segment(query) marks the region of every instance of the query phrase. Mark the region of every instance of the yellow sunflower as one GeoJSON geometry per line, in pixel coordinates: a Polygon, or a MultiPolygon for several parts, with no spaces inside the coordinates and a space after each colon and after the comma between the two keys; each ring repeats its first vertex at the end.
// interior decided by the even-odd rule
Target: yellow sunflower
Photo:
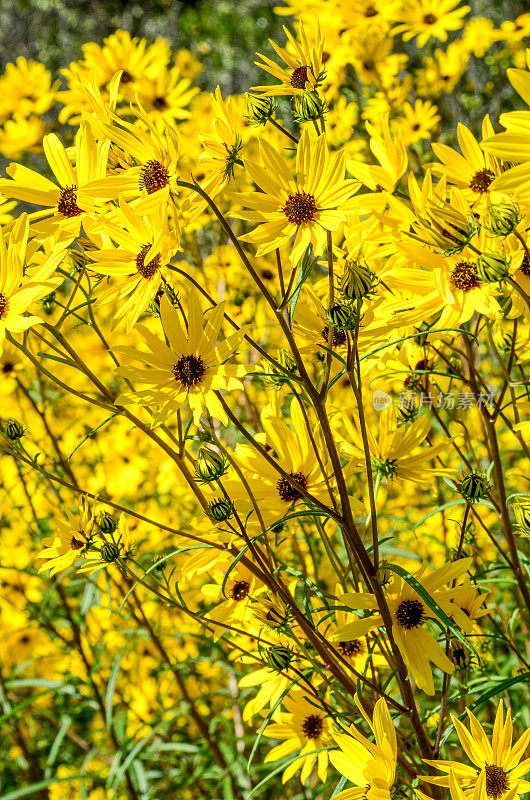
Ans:
{"type": "Polygon", "coordinates": [[[35,230],[46,235],[55,234],[57,229],[66,231],[73,238],[79,234],[81,227],[90,223],[87,212],[95,212],[95,203],[88,190],[93,182],[105,175],[109,142],[96,142],[87,123],[82,123],[76,136],[74,148],[75,167],[73,167],[67,152],[55,133],[46,135],[43,140],[44,151],[49,165],[59,184],[58,186],[38,172],[20,164],[11,163],[6,170],[12,180],[0,180],[0,192],[7,197],[24,201],[43,207],[40,217],[47,217],[32,224],[35,230]]]}
{"type": "MultiPolygon", "coordinates": [[[[330,499],[326,477],[323,473],[319,461],[326,467],[326,459],[319,432],[311,422],[309,431],[298,401],[294,399],[291,404],[291,414],[292,428],[287,425],[283,418],[262,414],[262,423],[265,433],[255,436],[263,447],[270,447],[269,453],[289,478],[278,472],[266,458],[251,445],[241,444],[236,447],[236,459],[250,479],[250,484],[259,487],[260,510],[274,518],[283,517],[292,505],[304,500],[305,495],[329,503],[330,499]],[[316,446],[320,451],[317,456],[309,432],[316,446]]],[[[229,495],[235,499],[247,500],[248,495],[238,480],[225,481],[225,487],[229,495]]]]}
{"type": "Polygon", "coordinates": [[[162,132],[168,122],[171,126],[178,120],[187,119],[192,115],[188,107],[192,99],[200,90],[196,87],[191,87],[191,79],[182,77],[178,67],[174,66],[170,69],[157,71],[153,79],[145,78],[140,81],[139,93],[142,105],[157,128],[162,132]]]}
{"type": "Polygon", "coordinates": [[[406,0],[399,16],[399,24],[391,31],[395,35],[399,33],[403,34],[404,41],[408,41],[417,35],[417,46],[421,48],[428,42],[431,37],[446,41],[448,36],[448,32],[459,30],[463,25],[463,17],[469,12],[470,7],[465,5],[456,8],[460,0],[406,0]]]}
{"type": "MultiPolygon", "coordinates": [[[[378,437],[376,438],[370,426],[367,430],[367,437],[373,472],[379,479],[411,481],[420,485],[428,483],[434,474],[447,478],[454,474],[451,470],[431,467],[433,459],[447,448],[444,444],[418,449],[428,435],[432,425],[427,415],[423,415],[407,426],[398,426],[396,407],[392,405],[380,412],[378,437]]],[[[361,432],[349,418],[344,417],[345,434],[341,450],[349,463],[349,470],[365,469],[366,459],[361,432]]]]}
{"type": "MultiPolygon", "coordinates": [[[[394,576],[384,591],[392,619],[392,634],[414,681],[418,687],[430,695],[434,694],[434,684],[430,661],[447,674],[452,674],[455,666],[433,634],[424,624],[429,620],[438,618],[418,594],[400,577],[394,576]]],[[[472,562],[472,558],[465,558],[448,564],[428,574],[424,565],[413,575],[447,615],[465,632],[473,632],[473,623],[453,600],[468,591],[468,587],[453,587],[452,582],[466,573],[472,562]]],[[[369,593],[347,593],[342,596],[342,602],[351,608],[369,610],[375,613],[341,627],[332,637],[338,641],[347,641],[358,638],[384,625],[375,596],[369,593]]]]}
{"type": "Polygon", "coordinates": [[[437,760],[424,760],[427,764],[446,774],[442,776],[427,776],[422,779],[433,785],[445,787],[450,786],[450,773],[452,772],[464,790],[464,797],[469,798],[478,779],[484,781],[485,795],[492,800],[509,800],[530,791],[530,782],[522,777],[530,772],[530,758],[523,758],[530,742],[530,728],[525,731],[515,744],[513,741],[513,728],[510,708],[504,718],[504,701],[500,700],[490,741],[481,724],[470,710],[466,709],[470,726],[469,731],[456,716],[452,716],[452,721],[455,727],[462,747],[472,765],[455,761],[437,760]]]}
{"type": "Polygon", "coordinates": [[[269,724],[264,732],[267,737],[283,740],[282,744],[277,745],[264,758],[265,763],[285,757],[299,751],[299,757],[294,759],[283,772],[282,783],[286,782],[301,768],[300,780],[303,784],[311,774],[316,762],[318,776],[322,782],[326,780],[329,760],[328,747],[331,742],[330,735],[332,720],[314,697],[309,701],[304,691],[299,689],[291,692],[284,700],[285,711],[281,710],[281,722],[269,724]]]}
{"type": "Polygon", "coordinates": [[[118,118],[115,114],[110,114],[114,124],[108,124],[95,117],[90,120],[97,135],[111,142],[116,150],[110,151],[117,164],[112,175],[103,174],[90,188],[92,197],[103,200],[117,199],[122,195],[128,198],[142,196],[142,210],[147,211],[159,204],[166,203],[171,192],[176,189],[176,172],[179,150],[178,134],[169,124],[165,125],[163,134],[158,131],[144,109],[139,105],[130,107],[137,119],[132,123],[118,118]]]}
{"type": "Polygon", "coordinates": [[[361,707],[362,712],[374,735],[374,743],[368,739],[353,726],[345,733],[331,733],[339,749],[330,752],[329,757],[334,767],[353,784],[354,788],[347,789],[334,796],[339,800],[390,800],[395,777],[397,756],[397,740],[395,730],[385,699],[381,697],[374,706],[373,720],[370,719],[361,707]]]}
{"type": "Polygon", "coordinates": [[[45,560],[38,570],[41,572],[49,570],[51,576],[70,568],[80,557],[84,557],[90,548],[95,530],[95,521],[93,511],[93,504],[83,495],[79,502],[77,511],[73,513],[65,509],[65,519],[56,521],[56,529],[53,535],[42,540],[42,544],[47,546],[37,555],[38,559],[45,560]]]}
{"type": "Polygon", "coordinates": [[[213,609],[209,611],[206,618],[218,623],[214,627],[213,637],[215,642],[226,632],[226,626],[232,626],[246,630],[252,617],[252,603],[260,592],[264,590],[265,586],[255,575],[239,563],[230,573],[229,578],[225,582],[226,568],[216,574],[217,582],[203,585],[201,589],[202,593],[207,599],[216,603],[213,609]]]}
{"type": "Polygon", "coordinates": [[[264,167],[244,158],[244,164],[251,178],[263,191],[235,194],[236,199],[251,210],[243,210],[238,216],[252,222],[259,223],[256,229],[240,238],[258,246],[257,255],[263,255],[285,245],[294,237],[291,259],[296,265],[300,260],[311,243],[316,254],[320,254],[325,250],[327,231],[336,231],[344,220],[344,212],[348,207],[347,203],[360,185],[355,181],[344,178],[344,154],[340,152],[333,154],[329,152],[325,135],[312,140],[306,127],[297,146],[296,165],[296,177],[292,176],[290,165],[271,145],[260,139],[260,149],[264,167]]]}
{"type": "Polygon", "coordinates": [[[174,237],[175,230],[170,233],[164,207],[156,206],[150,214],[140,215],[129,205],[120,198],[120,202],[111,219],[103,218],[102,223],[106,241],[100,249],[91,249],[88,254],[94,271],[101,275],[109,276],[113,279],[110,287],[98,295],[98,302],[103,303],[118,299],[115,317],[115,324],[125,321],[127,333],[132,329],[139,317],[154,299],[164,279],[166,261],[177,251],[178,239],[174,237]]]}
{"type": "Polygon", "coordinates": [[[269,38],[270,43],[285,65],[281,65],[259,53],[255,54],[263,61],[253,62],[258,66],[279,80],[281,84],[256,86],[252,89],[268,96],[279,96],[283,95],[292,96],[315,90],[324,75],[322,68],[324,41],[318,28],[314,44],[310,46],[301,21],[299,26],[298,40],[294,38],[284,25],[284,31],[288,39],[287,48],[282,48],[269,38]]]}
{"type": "Polygon", "coordinates": [[[224,363],[233,355],[241,341],[243,333],[239,331],[216,345],[223,320],[224,304],[216,305],[205,320],[197,292],[193,288],[188,295],[186,329],[182,325],[177,311],[173,308],[166,295],[161,298],[160,307],[162,326],[169,345],[163,342],[142,325],[137,328],[150,348],[148,353],[124,346],[114,349],[148,367],[123,366],[117,372],[132,381],[145,385],[146,389],[126,392],[118,398],[118,402],[147,404],[158,409],[153,417],[153,425],[160,424],[182,407],[187,399],[195,422],[199,426],[201,413],[205,407],[215,418],[227,424],[229,420],[215,392],[222,389],[230,391],[243,388],[239,379],[249,371],[246,366],[224,363]]]}
{"type": "MultiPolygon", "coordinates": [[[[463,190],[467,199],[475,203],[484,199],[488,199],[492,189],[492,183],[501,171],[498,159],[484,152],[471,132],[460,122],[457,127],[457,137],[462,155],[458,153],[445,144],[433,143],[432,148],[442,164],[431,164],[434,175],[445,175],[449,183],[456,185],[463,190]]],[[[494,131],[487,114],[482,123],[483,140],[492,136],[494,131]]]]}
{"type": "Polygon", "coordinates": [[[0,353],[6,332],[19,333],[43,321],[40,317],[32,315],[26,317],[25,313],[34,302],[49,294],[63,282],[63,277],[51,277],[56,267],[65,257],[64,246],[55,245],[39,265],[34,266],[34,259],[39,256],[33,248],[33,259],[28,256],[28,214],[22,213],[8,236],[0,228],[0,353]],[[28,259],[32,268],[28,270],[28,259]]]}

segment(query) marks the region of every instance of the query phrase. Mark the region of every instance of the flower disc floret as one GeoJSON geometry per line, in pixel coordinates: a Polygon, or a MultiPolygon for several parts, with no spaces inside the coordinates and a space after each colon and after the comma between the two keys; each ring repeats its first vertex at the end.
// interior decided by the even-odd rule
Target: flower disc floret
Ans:
{"type": "Polygon", "coordinates": [[[250,589],[250,584],[244,580],[240,580],[235,582],[232,588],[231,593],[231,598],[238,602],[243,600],[249,595],[250,589]]]}
{"type": "Polygon", "coordinates": [[[314,218],[317,210],[316,203],[314,196],[305,192],[298,192],[295,194],[291,194],[282,210],[285,214],[290,222],[298,226],[307,223],[311,222],[314,218]]]}
{"type": "Polygon", "coordinates": [[[305,89],[308,81],[308,72],[310,69],[310,67],[303,65],[296,68],[292,73],[291,77],[290,82],[293,88],[301,89],[305,89]]]}
{"type": "Polygon", "coordinates": [[[509,783],[506,771],[500,766],[493,764],[489,764],[485,766],[486,784],[486,794],[490,797],[497,798],[505,794],[509,787],[509,783]]]}
{"type": "Polygon", "coordinates": [[[146,264],[144,259],[151,248],[151,244],[146,244],[141,249],[136,258],[137,271],[143,278],[148,279],[152,278],[156,274],[160,267],[161,258],[159,253],[150,261],[146,264]]]}
{"type": "Polygon", "coordinates": [[[167,186],[169,182],[169,174],[167,169],[158,161],[153,159],[147,162],[143,168],[140,177],[140,189],[145,188],[148,194],[151,194],[167,186]]]}
{"type": "Polygon", "coordinates": [[[323,722],[321,717],[316,714],[312,714],[305,718],[302,727],[304,733],[308,739],[317,739],[321,736],[323,729],[323,722]]]}
{"type": "Polygon", "coordinates": [[[477,270],[477,265],[475,262],[463,261],[456,264],[451,273],[450,277],[450,281],[453,286],[461,291],[466,292],[478,287],[480,283],[477,270]]]}
{"type": "Polygon", "coordinates": [[[57,210],[64,216],[69,218],[77,216],[83,213],[77,204],[77,186],[74,185],[70,187],[66,187],[61,190],[57,204],[57,210]]]}
{"type": "Polygon", "coordinates": [[[193,355],[186,355],[181,357],[173,367],[173,374],[175,378],[187,387],[194,386],[202,381],[206,371],[206,367],[201,357],[193,355]]]}
{"type": "Polygon", "coordinates": [[[472,191],[479,193],[485,193],[496,176],[493,171],[489,169],[483,169],[475,173],[472,178],[469,185],[472,191]]]}
{"type": "Polygon", "coordinates": [[[425,610],[423,605],[418,599],[408,599],[401,602],[396,611],[396,618],[400,625],[407,630],[411,630],[418,627],[423,621],[425,617],[425,610]]]}
{"type": "MultiPolygon", "coordinates": [[[[278,480],[277,485],[278,493],[282,501],[287,502],[292,502],[299,499],[304,495],[295,487],[284,477],[283,477],[278,480]]],[[[289,472],[290,478],[305,489],[307,486],[307,479],[301,472],[289,472]]]]}

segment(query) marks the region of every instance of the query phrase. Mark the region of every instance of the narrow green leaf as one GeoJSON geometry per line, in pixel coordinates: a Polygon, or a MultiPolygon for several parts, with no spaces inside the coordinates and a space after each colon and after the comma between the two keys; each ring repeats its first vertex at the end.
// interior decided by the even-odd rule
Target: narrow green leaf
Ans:
{"type": "Polygon", "coordinates": [[[524,682],[526,683],[530,683],[530,671],[499,682],[492,686],[477,698],[471,705],[471,709],[474,709],[486,703],[490,698],[502,693],[516,684],[524,682]]]}
{"type": "Polygon", "coordinates": [[[147,735],[140,740],[131,750],[123,762],[116,771],[113,788],[116,790],[119,784],[124,777],[126,772],[131,764],[136,758],[143,748],[147,745],[150,740],[166,722],[162,721],[152,728],[147,735]]]}
{"type": "Polygon", "coordinates": [[[464,646],[474,654],[480,663],[480,658],[475,648],[464,635],[417,579],[412,576],[409,572],[400,566],[395,564],[385,564],[384,568],[392,571],[398,574],[422,599],[425,603],[438,618],[464,646]]]}
{"type": "Polygon", "coordinates": [[[331,796],[331,800],[338,794],[343,790],[347,782],[347,778],[343,776],[339,781],[336,787],[331,796]]]}
{"type": "Polygon", "coordinates": [[[113,665],[107,686],[105,702],[105,718],[107,729],[111,731],[113,708],[113,702],[114,694],[123,656],[131,640],[121,648],[121,649],[116,658],[113,665]]]}
{"type": "Polygon", "coordinates": [[[250,767],[264,731],[276,709],[277,709],[290,689],[301,680],[301,676],[298,676],[293,679],[282,693],[277,701],[276,701],[264,720],[257,735],[247,763],[247,772],[250,772],[250,767]]]}
{"type": "MultiPolygon", "coordinates": [[[[302,286],[309,277],[317,261],[311,257],[311,245],[306,250],[301,262],[297,279],[290,299],[289,316],[289,321],[291,325],[298,299],[302,286]]],[[[289,302],[289,298],[287,298],[285,305],[289,302]]]]}
{"type": "Polygon", "coordinates": [[[92,435],[104,425],[116,416],[119,416],[118,412],[111,415],[96,427],[89,432],[76,446],[70,454],[67,459],[68,462],[73,455],[81,446],[86,440],[92,437],[92,435]]]}
{"type": "Polygon", "coordinates": [[[66,734],[72,723],[72,718],[68,716],[64,716],[59,730],[50,748],[47,760],[47,768],[52,767],[57,757],[60,748],[66,734]]]}
{"type": "Polygon", "coordinates": [[[41,352],[37,352],[37,356],[48,359],[53,360],[57,362],[62,363],[70,367],[77,368],[75,364],[71,361],[67,359],[54,355],[41,352]]]}

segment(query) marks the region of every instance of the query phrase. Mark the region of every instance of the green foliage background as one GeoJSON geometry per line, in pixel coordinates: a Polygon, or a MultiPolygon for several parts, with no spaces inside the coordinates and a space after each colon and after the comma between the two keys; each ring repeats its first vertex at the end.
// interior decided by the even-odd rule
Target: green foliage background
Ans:
{"type": "Polygon", "coordinates": [[[282,19],[274,14],[273,8],[279,0],[220,0],[196,2],[175,2],[171,0],[148,0],[144,2],[128,2],[120,0],[0,0],[0,71],[4,70],[6,63],[22,56],[43,61],[53,74],[81,56],[81,44],[90,41],[100,41],[119,27],[127,29],[132,35],[152,38],[162,36],[169,40],[172,49],[187,48],[200,58],[205,68],[198,82],[204,88],[212,91],[219,82],[225,92],[245,91],[257,78],[259,72],[253,64],[254,52],[262,47],[268,37],[274,37],[281,31],[282,19]]]}

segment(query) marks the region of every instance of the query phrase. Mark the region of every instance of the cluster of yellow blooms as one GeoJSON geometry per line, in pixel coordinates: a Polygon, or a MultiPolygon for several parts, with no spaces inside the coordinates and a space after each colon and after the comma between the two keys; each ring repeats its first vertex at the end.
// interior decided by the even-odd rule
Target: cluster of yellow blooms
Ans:
{"type": "Polygon", "coordinates": [[[452,0],[292,0],[277,11],[297,18],[256,62],[268,76],[243,97],[201,92],[193,84],[202,67],[189,51],[172,54],[167,41],[134,40],[124,31],[83,47],[83,59],[63,71],[68,88],[60,90],[43,65],[20,59],[1,76],[2,153],[20,158],[43,147],[42,168],[11,162],[0,182],[0,483],[0,711],[10,738],[9,756],[0,762],[0,796],[70,800],[276,797],[387,800],[400,796],[428,800],[511,800],[529,791],[530,563],[530,142],[530,13],[496,27],[452,0]],[[456,88],[471,55],[482,57],[495,42],[512,61],[506,77],[518,96],[496,122],[485,115],[478,138],[460,122],[454,140],[428,142],[442,123],[444,98],[456,88]],[[63,133],[45,132],[44,116],[58,100],[63,133]]]}

